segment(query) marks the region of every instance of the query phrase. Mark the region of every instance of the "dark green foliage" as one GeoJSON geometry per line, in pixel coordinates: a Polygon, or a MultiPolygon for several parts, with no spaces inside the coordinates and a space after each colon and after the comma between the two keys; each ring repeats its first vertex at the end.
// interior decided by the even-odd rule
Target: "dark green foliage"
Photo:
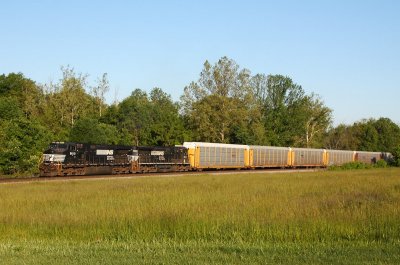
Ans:
{"type": "Polygon", "coordinates": [[[282,146],[317,147],[323,147],[323,137],[331,122],[331,110],[325,106],[318,96],[305,94],[301,86],[293,82],[291,78],[280,75],[271,75],[257,74],[252,77],[249,70],[240,68],[234,60],[223,57],[213,65],[206,61],[198,81],[190,84],[184,89],[184,93],[181,99],[182,111],[187,122],[187,127],[193,132],[194,140],[201,141],[231,143],[239,143],[282,146]]]}
{"type": "Polygon", "coordinates": [[[155,88],[150,92],[151,118],[151,133],[150,144],[155,145],[169,145],[182,144],[185,138],[185,131],[182,120],[179,116],[178,112],[179,108],[177,104],[174,103],[169,95],[164,92],[159,88],[155,88]]]}
{"type": "Polygon", "coordinates": [[[31,80],[25,78],[22,73],[11,73],[8,75],[0,75],[0,96],[13,96],[20,97],[24,91],[24,89],[26,86],[34,84],[31,80]]]}
{"type": "Polygon", "coordinates": [[[34,173],[38,172],[38,167],[43,151],[51,139],[51,137],[44,127],[34,121],[30,121],[24,118],[19,118],[0,122],[0,174],[14,174],[22,172],[34,173]]]}
{"type": "Polygon", "coordinates": [[[340,166],[331,166],[330,165],[329,170],[346,170],[365,169],[380,168],[384,168],[388,167],[388,163],[384,160],[379,160],[374,164],[368,164],[361,162],[357,161],[346,163],[340,166]]]}
{"type": "Polygon", "coordinates": [[[400,145],[399,145],[392,151],[393,159],[393,165],[400,167],[400,145]]]}
{"type": "Polygon", "coordinates": [[[34,81],[24,77],[24,75],[20,73],[16,74],[11,72],[9,75],[0,75],[0,98],[5,97],[12,98],[15,104],[19,107],[26,117],[37,117],[40,113],[40,99],[42,96],[42,92],[39,88],[34,81]]]}
{"type": "Polygon", "coordinates": [[[326,134],[325,139],[325,147],[329,149],[342,150],[357,150],[358,145],[358,141],[359,141],[353,133],[352,128],[351,126],[343,125],[345,124],[341,124],[334,128],[333,128],[326,134]]]}
{"type": "Polygon", "coordinates": [[[21,74],[12,74],[0,76],[0,174],[15,174],[23,172],[31,174],[38,172],[38,166],[43,150],[47,145],[51,138],[45,127],[40,124],[34,117],[38,112],[34,102],[40,93],[34,82],[26,78],[21,74]]]}
{"type": "Polygon", "coordinates": [[[303,133],[302,122],[305,118],[301,110],[305,101],[305,93],[301,86],[294,83],[291,78],[279,75],[268,76],[267,91],[268,91],[266,99],[264,103],[264,108],[265,126],[267,134],[267,137],[271,145],[280,146],[292,146],[296,145],[296,136],[300,137],[303,133]]]}
{"type": "Polygon", "coordinates": [[[322,139],[324,135],[331,123],[331,116],[332,110],[325,106],[321,99],[316,94],[307,95],[300,85],[293,82],[291,78],[280,75],[270,75],[267,79],[267,91],[265,99],[263,102],[265,129],[267,133],[267,137],[271,145],[280,146],[314,147],[318,148],[322,147],[322,139]]]}
{"type": "Polygon", "coordinates": [[[24,116],[23,115],[22,109],[18,106],[18,102],[16,98],[12,97],[0,97],[0,120],[9,120],[24,116]]]}
{"type": "Polygon", "coordinates": [[[385,168],[389,165],[388,164],[385,160],[378,160],[374,166],[374,167],[379,168],[385,168]]]}
{"type": "Polygon", "coordinates": [[[358,145],[357,150],[370,151],[378,151],[378,147],[379,135],[372,122],[368,122],[364,123],[359,123],[354,125],[354,132],[356,136],[358,139],[359,144],[358,145]]]}
{"type": "Polygon", "coordinates": [[[373,166],[369,164],[364,163],[356,161],[354,162],[352,162],[346,163],[340,166],[332,166],[328,168],[331,170],[347,170],[364,169],[368,169],[373,168],[373,166]]]}
{"type": "Polygon", "coordinates": [[[131,96],[122,101],[118,106],[111,106],[105,114],[102,120],[114,125],[118,126],[119,132],[125,144],[140,145],[170,145],[181,144],[184,140],[186,135],[182,120],[179,116],[178,111],[178,106],[174,104],[170,96],[158,88],[154,88],[151,92],[149,97],[144,91],[137,89],[132,92],[131,96]]]}
{"type": "Polygon", "coordinates": [[[395,152],[396,147],[400,145],[400,127],[387,118],[381,118],[377,120],[374,119],[364,120],[357,122],[350,126],[340,125],[330,130],[325,140],[325,146],[332,149],[354,150],[367,151],[395,152]]]}
{"type": "Polygon", "coordinates": [[[181,98],[182,111],[188,128],[192,133],[194,140],[199,141],[230,143],[266,144],[265,131],[262,127],[262,113],[261,100],[257,97],[262,96],[263,82],[263,76],[258,76],[252,79],[249,70],[240,68],[235,61],[226,57],[222,57],[219,61],[212,65],[207,61],[204,63],[204,67],[197,82],[193,82],[184,88],[184,93],[181,98]],[[253,89],[252,84],[257,85],[258,90],[253,89]]]}
{"type": "Polygon", "coordinates": [[[74,142],[86,143],[95,144],[119,144],[120,140],[118,136],[118,132],[115,126],[107,124],[101,123],[96,119],[84,118],[77,121],[73,128],[71,129],[70,140],[74,142]]]}
{"type": "Polygon", "coordinates": [[[393,152],[396,146],[400,146],[400,127],[388,118],[379,118],[374,124],[375,130],[376,130],[378,134],[378,138],[377,149],[378,151],[393,152]]]}

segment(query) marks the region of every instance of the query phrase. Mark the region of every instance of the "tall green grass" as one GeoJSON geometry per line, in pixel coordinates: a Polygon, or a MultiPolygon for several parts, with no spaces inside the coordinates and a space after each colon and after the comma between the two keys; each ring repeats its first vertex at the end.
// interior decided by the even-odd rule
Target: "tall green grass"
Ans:
{"type": "Polygon", "coordinates": [[[206,174],[164,178],[158,177],[127,179],[86,180],[8,184],[0,185],[0,242],[38,240],[50,241],[61,240],[77,242],[213,242],[217,244],[225,242],[259,244],[267,242],[283,244],[300,243],[371,242],[400,243],[400,168],[351,171],[333,171],[309,173],[269,174],[252,174],[210,175],[206,174]]]}

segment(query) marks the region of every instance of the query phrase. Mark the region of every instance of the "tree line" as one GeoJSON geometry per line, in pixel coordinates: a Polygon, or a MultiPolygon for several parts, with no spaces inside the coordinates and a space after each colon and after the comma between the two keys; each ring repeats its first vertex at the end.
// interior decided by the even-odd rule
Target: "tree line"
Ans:
{"type": "Polygon", "coordinates": [[[400,127],[387,118],[361,120],[351,125],[332,126],[332,111],[319,96],[313,93],[307,94],[302,87],[287,76],[280,75],[252,74],[250,70],[241,68],[233,59],[223,57],[213,64],[206,61],[198,78],[186,86],[179,101],[175,103],[171,97],[160,88],[154,88],[148,93],[141,89],[136,89],[126,98],[119,103],[106,104],[105,95],[110,89],[107,73],[99,77],[94,85],[88,85],[88,76],[81,73],[76,73],[72,67],[61,67],[62,77],[58,81],[45,84],[39,84],[20,73],[12,73],[0,75],[0,174],[35,173],[43,151],[51,141],[71,141],[98,144],[143,145],[170,145],[181,144],[185,141],[201,141],[227,143],[358,150],[391,152],[400,156],[400,127]]]}

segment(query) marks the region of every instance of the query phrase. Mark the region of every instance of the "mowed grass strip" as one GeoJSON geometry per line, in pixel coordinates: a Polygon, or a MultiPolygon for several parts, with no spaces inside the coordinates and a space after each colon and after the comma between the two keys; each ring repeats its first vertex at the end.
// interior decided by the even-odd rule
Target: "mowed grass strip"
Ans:
{"type": "Polygon", "coordinates": [[[174,241],[134,242],[93,242],[85,243],[81,242],[41,241],[30,241],[26,242],[8,242],[0,244],[0,264],[69,264],[186,264],[372,264],[400,264],[399,243],[393,244],[346,242],[333,244],[321,243],[262,243],[256,244],[223,242],[219,243],[211,242],[188,241],[183,243],[174,241]]]}
{"type": "Polygon", "coordinates": [[[65,240],[79,242],[152,242],[156,241],[197,242],[275,243],[352,242],[369,242],[396,243],[400,242],[400,168],[357,171],[274,174],[251,174],[245,173],[226,175],[202,175],[164,178],[156,177],[133,179],[114,179],[6,184],[0,185],[0,240],[4,242],[18,240],[65,240]]]}

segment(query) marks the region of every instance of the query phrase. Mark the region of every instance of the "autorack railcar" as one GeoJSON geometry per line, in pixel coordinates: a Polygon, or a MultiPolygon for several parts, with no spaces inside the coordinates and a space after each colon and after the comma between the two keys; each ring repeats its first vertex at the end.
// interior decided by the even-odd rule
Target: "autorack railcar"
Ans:
{"type": "Polygon", "coordinates": [[[329,149],[331,150],[327,150],[327,161],[328,166],[337,165],[335,166],[340,166],[346,163],[354,162],[355,160],[355,151],[341,150],[333,150],[329,149]]]}
{"type": "Polygon", "coordinates": [[[370,152],[360,151],[356,151],[355,156],[355,160],[364,163],[369,164],[373,164],[382,159],[383,157],[382,153],[380,152],[370,152]]]}
{"type": "Polygon", "coordinates": [[[193,169],[199,170],[208,169],[229,169],[237,168],[235,169],[248,168],[249,166],[249,146],[247,145],[224,144],[218,143],[190,142],[186,142],[182,145],[187,148],[189,156],[190,163],[193,169]]]}
{"type": "Polygon", "coordinates": [[[326,150],[322,149],[300,148],[292,148],[291,151],[291,166],[296,167],[324,167],[327,165],[326,156],[326,150]]]}
{"type": "Polygon", "coordinates": [[[291,148],[285,147],[261,146],[249,145],[250,153],[250,168],[285,168],[291,166],[291,148]]]}

